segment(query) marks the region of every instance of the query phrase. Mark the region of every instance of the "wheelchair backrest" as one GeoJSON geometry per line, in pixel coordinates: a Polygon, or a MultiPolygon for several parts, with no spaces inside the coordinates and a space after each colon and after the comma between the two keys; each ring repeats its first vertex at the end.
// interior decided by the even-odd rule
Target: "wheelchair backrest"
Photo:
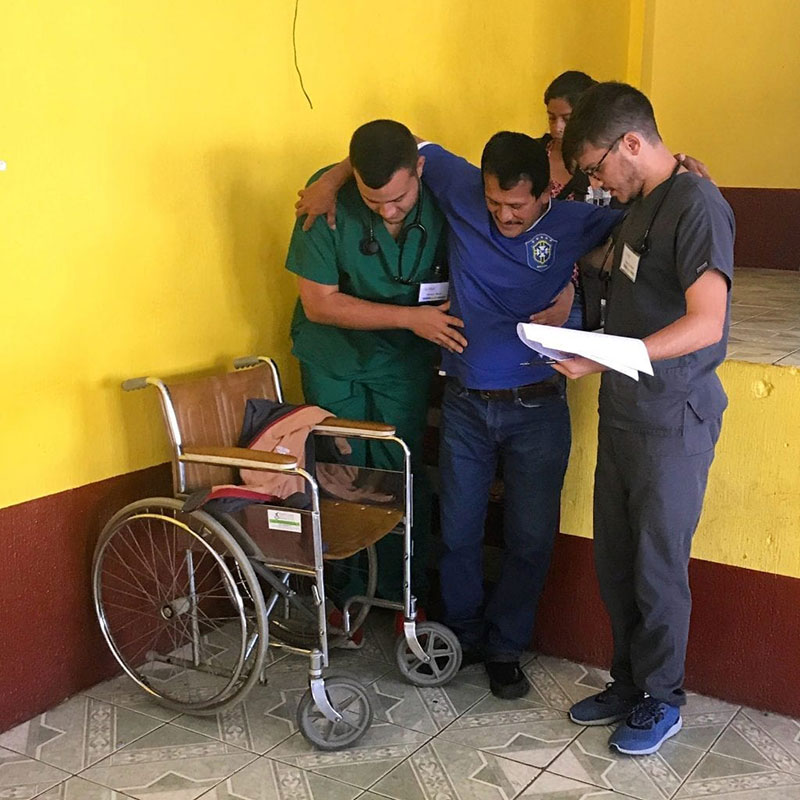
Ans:
{"type": "Polygon", "coordinates": [[[279,377],[273,363],[268,360],[257,365],[225,374],[167,383],[161,395],[166,424],[172,447],[174,490],[176,494],[186,494],[202,487],[237,482],[233,468],[179,463],[177,457],[182,447],[199,446],[236,446],[240,435],[246,402],[250,398],[265,398],[275,401],[282,399],[279,377]]]}

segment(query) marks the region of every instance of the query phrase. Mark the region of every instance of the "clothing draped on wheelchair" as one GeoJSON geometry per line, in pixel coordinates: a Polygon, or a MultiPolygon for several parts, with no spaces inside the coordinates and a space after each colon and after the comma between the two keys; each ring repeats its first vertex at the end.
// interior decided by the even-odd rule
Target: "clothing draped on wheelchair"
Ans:
{"type": "Polygon", "coordinates": [[[416,621],[416,604],[411,585],[412,478],[408,448],[390,425],[333,418],[320,407],[285,405],[275,364],[267,358],[245,358],[228,374],[166,383],[154,377],[124,382],[127,390],[156,386],[171,446],[174,497],[140,499],[117,512],[103,529],[96,547],[92,572],[94,603],[104,637],[125,673],[167,708],[197,715],[214,715],[240,702],[257,683],[264,681],[269,646],[309,656],[309,687],[297,707],[297,727],[318,748],[332,750],[354,745],[372,723],[372,706],[365,686],[350,676],[326,673],[331,647],[353,646],[372,606],[403,611],[404,626],[395,648],[396,667],[413,685],[434,687],[448,682],[460,668],[461,650],[456,636],[442,624],[416,621]],[[403,601],[376,598],[377,566],[374,544],[386,534],[403,537],[403,601]],[[384,440],[403,450],[404,469],[398,472],[353,466],[346,461],[349,438],[384,440]]]}

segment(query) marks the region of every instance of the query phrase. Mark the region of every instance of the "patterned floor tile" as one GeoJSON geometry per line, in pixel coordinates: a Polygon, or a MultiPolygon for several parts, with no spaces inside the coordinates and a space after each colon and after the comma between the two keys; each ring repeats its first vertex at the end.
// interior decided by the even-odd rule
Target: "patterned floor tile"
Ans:
{"type": "Polygon", "coordinates": [[[711,746],[740,709],[740,706],[704,696],[688,692],[686,706],[682,709],[683,727],[673,741],[706,750],[711,746]]]}
{"type": "Polygon", "coordinates": [[[373,792],[398,800],[420,800],[424,798],[434,798],[438,800],[510,800],[518,795],[538,774],[537,770],[523,764],[439,739],[435,739],[419,750],[371,788],[373,792]]]}
{"type": "Polygon", "coordinates": [[[136,684],[126,675],[122,675],[85,690],[82,694],[139,712],[163,721],[169,721],[179,716],[179,712],[168,709],[158,703],[144,690],[136,684]]]}
{"type": "Polygon", "coordinates": [[[306,741],[299,732],[269,752],[268,757],[366,789],[430,739],[421,733],[376,720],[363,738],[355,746],[348,749],[334,752],[319,751],[306,741]]]}
{"type": "Polygon", "coordinates": [[[391,673],[371,684],[369,690],[376,718],[397,724],[424,733],[435,735],[454,721],[464,712],[487,694],[487,688],[483,688],[458,677],[445,686],[425,688],[411,685],[397,673],[391,673]]]}
{"type": "Polygon", "coordinates": [[[569,721],[565,713],[524,699],[511,701],[499,699],[490,695],[477,704],[440,734],[440,738],[518,761],[534,767],[544,767],[570,744],[581,730],[569,721]]]}
{"type": "Polygon", "coordinates": [[[257,685],[249,692],[244,701],[230,709],[211,717],[180,715],[172,724],[189,729],[243,749],[262,754],[282,741],[296,731],[295,717],[298,703],[307,688],[307,679],[302,675],[293,678],[292,673],[282,673],[283,683],[289,682],[293,685],[282,689],[272,683],[266,686],[257,685]]]}
{"type": "Polygon", "coordinates": [[[202,796],[199,800],[353,800],[360,795],[361,789],[290,765],[266,758],[260,758],[233,775],[202,796]]]}
{"type": "Polygon", "coordinates": [[[789,718],[743,708],[735,717],[730,725],[712,748],[712,752],[746,760],[782,771],[800,775],[800,722],[789,718]]]}
{"type": "Polygon", "coordinates": [[[690,800],[690,798],[726,798],[730,800],[800,800],[800,776],[780,771],[768,766],[745,761],[711,752],[704,757],[676,795],[674,800],[690,800]]]}
{"type": "Polygon", "coordinates": [[[524,668],[532,682],[534,690],[528,699],[537,699],[544,704],[566,712],[575,703],[589,696],[605,689],[606,685],[611,679],[607,671],[548,656],[540,656],[524,668]]]}
{"type": "Polygon", "coordinates": [[[0,797],[16,800],[30,800],[55,785],[70,777],[68,773],[12,751],[0,747],[0,797]]]}
{"type": "MultiPolygon", "coordinates": [[[[378,661],[367,658],[361,650],[331,650],[329,664],[326,674],[332,674],[345,675],[358,680],[365,685],[369,684],[393,670],[392,665],[385,661],[378,661]]],[[[265,670],[264,674],[269,684],[279,679],[276,676],[289,674],[296,677],[297,686],[303,683],[308,684],[308,675],[309,661],[308,657],[296,655],[291,655],[265,670]]]]}
{"type": "Polygon", "coordinates": [[[483,688],[488,694],[489,690],[489,682],[484,663],[477,663],[461,668],[456,676],[459,681],[483,688]]]}
{"type": "Polygon", "coordinates": [[[518,796],[518,800],[528,799],[533,800],[610,800],[617,798],[629,800],[628,796],[611,791],[603,790],[593,786],[547,772],[543,772],[534,782],[534,783],[518,796]]]}
{"type": "Polygon", "coordinates": [[[547,769],[551,772],[645,800],[665,800],[673,795],[703,756],[703,751],[671,740],[662,745],[658,753],[648,756],[632,757],[613,753],[608,747],[608,738],[613,729],[604,725],[584,729],[578,737],[547,769]]]}
{"type": "MultiPolygon", "coordinates": [[[[374,661],[382,661],[392,665],[395,665],[395,648],[398,636],[395,632],[395,612],[384,609],[372,609],[367,618],[364,628],[364,636],[363,645],[358,652],[362,653],[367,658],[374,661]]],[[[335,658],[336,652],[332,650],[332,654],[335,658]]]]}
{"type": "Polygon", "coordinates": [[[73,777],[68,780],[37,796],[36,800],[129,800],[130,796],[85,780],[79,777],[73,777]]]}
{"type": "Polygon", "coordinates": [[[81,777],[130,795],[138,800],[193,800],[255,759],[255,755],[180,727],[167,724],[113,754],[84,772],[81,777]]]}
{"type": "Polygon", "coordinates": [[[0,735],[0,746],[6,747],[72,773],[77,773],[109,755],[116,750],[150,732],[162,724],[154,718],[86,696],[78,696],[0,735]]]}

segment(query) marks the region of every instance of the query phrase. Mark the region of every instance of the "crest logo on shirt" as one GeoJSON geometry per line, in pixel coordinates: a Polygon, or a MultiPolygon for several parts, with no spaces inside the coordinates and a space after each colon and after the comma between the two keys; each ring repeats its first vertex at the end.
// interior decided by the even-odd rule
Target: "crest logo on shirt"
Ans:
{"type": "Polygon", "coordinates": [[[533,269],[542,272],[549,268],[554,258],[557,244],[557,240],[544,233],[539,233],[526,243],[527,264],[533,269]]]}

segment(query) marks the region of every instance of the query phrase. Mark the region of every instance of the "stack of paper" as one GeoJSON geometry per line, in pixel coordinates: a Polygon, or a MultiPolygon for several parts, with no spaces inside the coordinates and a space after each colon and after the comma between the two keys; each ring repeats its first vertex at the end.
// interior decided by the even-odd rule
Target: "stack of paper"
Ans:
{"type": "Polygon", "coordinates": [[[561,361],[576,355],[585,357],[637,380],[640,372],[653,376],[653,370],[644,342],[639,339],[530,323],[519,323],[516,328],[520,339],[530,348],[549,359],[561,361]]]}

